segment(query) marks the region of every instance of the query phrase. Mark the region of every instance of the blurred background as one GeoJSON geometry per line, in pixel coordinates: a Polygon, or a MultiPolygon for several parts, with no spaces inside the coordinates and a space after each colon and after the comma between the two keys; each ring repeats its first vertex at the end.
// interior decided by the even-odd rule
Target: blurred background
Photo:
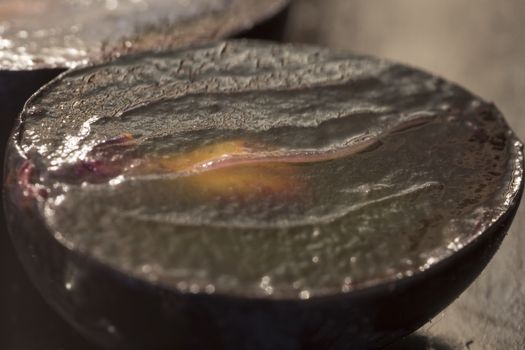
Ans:
{"type": "MultiPolygon", "coordinates": [[[[458,83],[488,101],[495,102],[521,140],[525,140],[525,1],[519,0],[496,1],[492,0],[297,0],[292,8],[285,40],[314,44],[380,56],[418,67],[458,83]]],[[[393,346],[388,350],[521,350],[525,348],[525,205],[521,206],[512,227],[500,250],[480,277],[455,303],[416,334],[393,346]]]]}
{"type": "MultiPolygon", "coordinates": [[[[291,9],[285,36],[286,41],[308,43],[380,56],[412,65],[438,74],[462,85],[485,99],[496,103],[520,138],[525,141],[525,0],[516,0],[295,0],[291,9]]],[[[525,349],[525,209],[522,205],[510,232],[496,256],[481,276],[454,304],[415,334],[391,346],[388,350],[521,350],[525,349]]],[[[0,329],[0,350],[79,350],[94,349],[50,310],[26,279],[12,252],[8,249],[2,249],[0,264],[2,281],[9,281],[0,287],[0,329]]],[[[6,236],[2,235],[0,245],[7,245],[6,236]]]]}

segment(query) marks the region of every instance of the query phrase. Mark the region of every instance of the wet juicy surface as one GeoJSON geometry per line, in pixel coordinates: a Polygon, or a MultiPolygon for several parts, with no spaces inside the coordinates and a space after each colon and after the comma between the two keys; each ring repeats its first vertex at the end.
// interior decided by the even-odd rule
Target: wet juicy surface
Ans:
{"type": "Polygon", "coordinates": [[[23,126],[16,139],[19,153],[27,160],[13,158],[17,165],[18,187],[21,191],[20,207],[33,203],[56,239],[124,272],[190,292],[222,293],[307,299],[313,296],[338,293],[423,271],[460,248],[493,223],[514,201],[521,177],[521,147],[495,108],[458,87],[421,71],[379,60],[306,47],[265,45],[247,41],[215,44],[194,50],[121,59],[111,64],[70,72],[32,98],[22,116],[23,126]]]}
{"type": "Polygon", "coordinates": [[[249,27],[259,20],[275,13],[285,4],[286,0],[81,0],[42,0],[29,2],[21,0],[3,0],[0,4],[0,65],[2,69],[17,70],[71,67],[107,57],[129,52],[135,52],[162,47],[177,47],[204,40],[225,36],[249,27]]]}

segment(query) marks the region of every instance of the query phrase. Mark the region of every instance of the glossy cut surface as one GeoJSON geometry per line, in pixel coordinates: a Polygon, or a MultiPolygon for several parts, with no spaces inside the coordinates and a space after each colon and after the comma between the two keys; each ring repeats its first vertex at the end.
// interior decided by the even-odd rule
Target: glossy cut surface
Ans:
{"type": "Polygon", "coordinates": [[[0,68],[7,70],[28,70],[72,67],[87,63],[97,62],[127,53],[179,47],[195,43],[238,34],[275,15],[287,5],[288,0],[42,0],[29,2],[21,0],[5,0],[0,3],[0,68]]]}
{"type": "Polygon", "coordinates": [[[345,293],[423,272],[477,238],[517,202],[522,173],[521,143],[515,138],[496,108],[457,86],[432,75],[387,61],[304,46],[232,41],[187,50],[127,57],[104,65],[67,72],[41,90],[26,104],[10,155],[12,170],[8,175],[8,187],[18,198],[17,206],[35,213],[58,242],[124,273],[183,292],[210,293],[282,299],[301,299],[345,293]]]}

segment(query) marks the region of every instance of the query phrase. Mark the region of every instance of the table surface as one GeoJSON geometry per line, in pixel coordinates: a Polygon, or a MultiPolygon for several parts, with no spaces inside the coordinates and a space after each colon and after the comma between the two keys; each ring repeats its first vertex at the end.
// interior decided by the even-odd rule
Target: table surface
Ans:
{"type": "MultiPolygon", "coordinates": [[[[487,100],[495,102],[505,115],[511,126],[521,139],[525,140],[525,16],[525,1],[517,0],[498,1],[490,0],[297,0],[291,10],[286,40],[338,48],[385,57],[431,71],[460,84],[487,100]]],[[[430,323],[411,336],[389,347],[388,350],[520,350],[525,349],[525,235],[525,206],[521,206],[510,231],[501,248],[484,272],[464,294],[430,323]]],[[[6,232],[0,233],[0,349],[13,350],[77,350],[94,349],[49,309],[28,281],[11,248],[6,232]]]]}

